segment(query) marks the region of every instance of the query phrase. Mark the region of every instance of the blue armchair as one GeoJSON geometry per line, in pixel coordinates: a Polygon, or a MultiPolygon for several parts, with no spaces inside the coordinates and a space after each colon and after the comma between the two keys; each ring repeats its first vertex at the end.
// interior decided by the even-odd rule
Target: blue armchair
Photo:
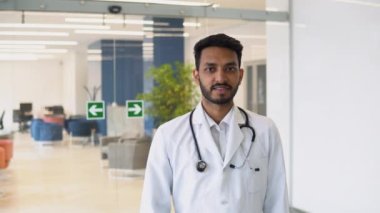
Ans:
{"type": "Polygon", "coordinates": [[[90,137],[94,137],[96,132],[98,132],[98,126],[96,121],[87,120],[86,118],[74,118],[66,120],[65,125],[67,131],[70,135],[70,139],[72,143],[72,137],[84,137],[88,139],[92,139],[94,141],[92,141],[95,145],[99,142],[90,137]]]}
{"type": "Polygon", "coordinates": [[[31,125],[31,134],[32,138],[36,141],[62,141],[63,136],[62,134],[63,128],[61,125],[54,123],[45,122],[41,119],[33,119],[31,125]]]}

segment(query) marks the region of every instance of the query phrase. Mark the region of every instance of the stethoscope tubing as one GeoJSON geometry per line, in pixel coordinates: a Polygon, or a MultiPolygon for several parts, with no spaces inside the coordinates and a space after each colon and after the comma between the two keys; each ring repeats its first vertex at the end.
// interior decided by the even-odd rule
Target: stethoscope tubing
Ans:
{"type": "MultiPolygon", "coordinates": [[[[239,110],[244,114],[245,118],[245,123],[238,126],[242,129],[243,128],[247,128],[251,130],[252,134],[252,136],[251,143],[245,158],[243,162],[240,166],[237,166],[233,164],[230,164],[230,168],[234,169],[243,167],[249,156],[254,142],[256,136],[255,131],[253,127],[249,125],[249,118],[247,113],[242,108],[238,107],[239,110]]],[[[190,127],[192,134],[197,153],[199,161],[198,160],[196,168],[199,172],[203,172],[207,168],[207,164],[202,158],[200,151],[198,142],[196,137],[195,134],[192,121],[193,114],[195,110],[196,109],[193,109],[190,114],[189,121],[190,127]]]]}

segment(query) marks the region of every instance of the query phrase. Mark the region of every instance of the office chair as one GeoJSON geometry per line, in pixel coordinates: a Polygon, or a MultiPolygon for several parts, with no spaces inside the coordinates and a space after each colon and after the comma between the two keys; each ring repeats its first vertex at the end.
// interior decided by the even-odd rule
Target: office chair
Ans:
{"type": "Polygon", "coordinates": [[[19,117],[20,121],[19,120],[20,126],[20,131],[27,131],[28,127],[29,129],[28,122],[32,120],[33,117],[32,112],[32,103],[20,103],[20,113],[19,117]]]}
{"type": "Polygon", "coordinates": [[[22,127],[21,123],[21,119],[20,110],[16,109],[14,109],[13,112],[13,121],[14,123],[18,123],[19,125],[19,131],[21,131],[22,127]]]}
{"type": "Polygon", "coordinates": [[[3,121],[5,113],[5,111],[4,109],[0,118],[0,130],[4,129],[3,121]]]}

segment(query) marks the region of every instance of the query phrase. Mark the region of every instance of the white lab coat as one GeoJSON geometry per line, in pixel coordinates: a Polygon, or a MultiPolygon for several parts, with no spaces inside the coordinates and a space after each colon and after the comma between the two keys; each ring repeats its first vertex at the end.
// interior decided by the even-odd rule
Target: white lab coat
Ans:
{"type": "Polygon", "coordinates": [[[197,172],[196,167],[198,156],[189,125],[189,113],[172,120],[159,127],[152,142],[146,169],[141,205],[141,213],[169,213],[171,208],[171,197],[176,213],[285,213],[289,213],[285,172],[281,142],[278,131],[273,122],[268,118],[246,111],[249,115],[250,125],[255,129],[256,137],[249,158],[243,167],[233,169],[228,166],[232,163],[238,166],[243,162],[250,145],[252,134],[247,128],[240,129],[238,125],[245,122],[245,116],[234,106],[230,127],[231,134],[227,139],[226,155],[223,161],[218,148],[213,140],[210,129],[202,110],[202,106],[198,104],[193,115],[193,124],[202,157],[209,167],[203,172],[197,172]]]}

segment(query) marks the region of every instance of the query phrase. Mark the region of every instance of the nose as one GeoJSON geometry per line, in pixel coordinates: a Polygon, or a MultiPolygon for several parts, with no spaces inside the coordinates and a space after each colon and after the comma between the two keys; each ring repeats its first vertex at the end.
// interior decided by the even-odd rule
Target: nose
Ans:
{"type": "Polygon", "coordinates": [[[216,72],[215,73],[215,82],[218,83],[225,83],[226,79],[225,73],[224,72],[222,68],[218,68],[216,72]]]}

